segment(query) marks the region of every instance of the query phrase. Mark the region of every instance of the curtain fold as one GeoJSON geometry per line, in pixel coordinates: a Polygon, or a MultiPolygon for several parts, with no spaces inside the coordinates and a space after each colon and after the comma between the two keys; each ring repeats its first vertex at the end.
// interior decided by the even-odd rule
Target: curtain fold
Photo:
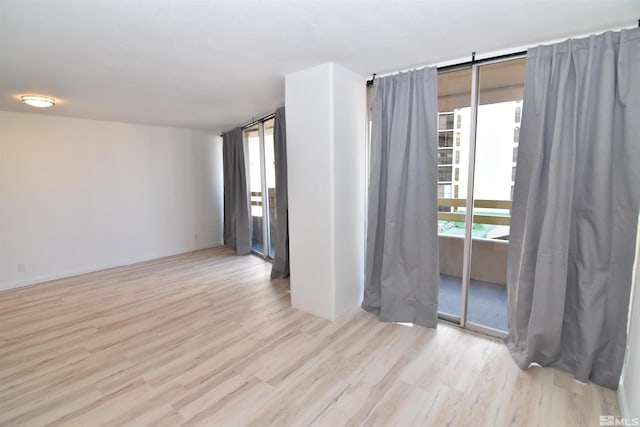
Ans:
{"type": "Polygon", "coordinates": [[[437,72],[434,67],[376,79],[370,158],[367,229],[365,290],[362,308],[379,316],[381,321],[413,323],[434,328],[437,323],[438,280],[437,189],[437,72]]]}
{"type": "Polygon", "coordinates": [[[513,205],[509,251],[508,294],[509,335],[507,339],[508,348],[521,369],[526,369],[532,362],[570,372],[580,381],[592,381],[606,387],[617,388],[625,354],[626,328],[640,197],[640,39],[640,30],[614,32],[532,49],[528,51],[523,111],[513,205]]]}
{"type": "Polygon", "coordinates": [[[276,191],[276,214],[277,236],[271,236],[275,241],[275,253],[271,273],[271,278],[285,278],[289,276],[289,242],[288,219],[288,201],[287,168],[286,133],[286,129],[285,106],[275,110],[274,137],[275,169],[276,191]]]}
{"type": "Polygon", "coordinates": [[[249,201],[247,189],[243,135],[242,129],[236,128],[223,134],[223,164],[224,186],[224,244],[235,249],[238,255],[246,255],[251,253],[251,246],[249,214],[249,201]]]}

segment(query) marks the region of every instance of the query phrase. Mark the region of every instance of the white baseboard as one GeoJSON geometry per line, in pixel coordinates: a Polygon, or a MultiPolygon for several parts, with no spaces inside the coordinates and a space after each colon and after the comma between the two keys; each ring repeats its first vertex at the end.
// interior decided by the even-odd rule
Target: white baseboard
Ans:
{"type": "Polygon", "coordinates": [[[5,283],[0,283],[0,291],[8,290],[42,283],[94,272],[100,271],[113,268],[125,266],[170,256],[182,254],[199,250],[222,246],[223,242],[212,242],[202,244],[195,247],[187,248],[183,248],[167,253],[150,254],[139,257],[120,260],[112,262],[74,269],[61,272],[42,275],[23,280],[14,281],[5,283]]]}

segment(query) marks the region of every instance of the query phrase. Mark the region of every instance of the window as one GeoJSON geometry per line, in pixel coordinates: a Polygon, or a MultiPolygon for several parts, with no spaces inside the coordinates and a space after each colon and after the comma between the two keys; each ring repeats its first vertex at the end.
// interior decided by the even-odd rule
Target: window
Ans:
{"type": "Polygon", "coordinates": [[[454,117],[453,113],[452,113],[446,112],[448,113],[443,113],[439,115],[439,124],[438,128],[440,131],[445,130],[452,130],[453,128],[454,117]]]}
{"type": "Polygon", "coordinates": [[[451,196],[451,185],[447,184],[445,185],[439,184],[437,188],[438,188],[438,198],[450,198],[451,196]]]}
{"type": "Polygon", "coordinates": [[[452,164],[453,160],[453,150],[451,149],[442,149],[438,151],[438,165],[448,165],[452,164]]]}
{"type": "Polygon", "coordinates": [[[452,172],[451,167],[439,167],[438,170],[438,181],[441,182],[441,181],[450,182],[452,177],[452,172]]]}
{"type": "Polygon", "coordinates": [[[452,147],[453,145],[453,132],[451,131],[448,131],[444,132],[439,132],[438,137],[439,135],[439,140],[438,144],[439,148],[443,148],[452,147]]]}

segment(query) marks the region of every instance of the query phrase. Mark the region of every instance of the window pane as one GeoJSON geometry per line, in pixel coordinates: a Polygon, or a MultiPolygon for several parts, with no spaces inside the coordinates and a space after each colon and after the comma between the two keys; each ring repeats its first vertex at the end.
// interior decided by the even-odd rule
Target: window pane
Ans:
{"type": "Polygon", "coordinates": [[[453,125],[454,117],[453,113],[445,113],[439,115],[439,130],[451,130],[453,129],[453,125]]]}
{"type": "Polygon", "coordinates": [[[440,182],[442,181],[449,182],[451,181],[452,173],[451,167],[439,167],[438,170],[438,181],[440,182]]]}
{"type": "Polygon", "coordinates": [[[438,137],[439,135],[439,141],[438,146],[441,148],[452,147],[453,145],[453,131],[448,131],[444,132],[439,132],[438,137]]]}
{"type": "Polygon", "coordinates": [[[448,184],[444,185],[440,184],[442,185],[438,185],[438,197],[441,198],[450,198],[451,196],[451,185],[448,184]]]}
{"type": "Polygon", "coordinates": [[[440,149],[442,150],[438,150],[438,165],[448,165],[452,164],[453,160],[453,150],[449,149],[440,149]]]}

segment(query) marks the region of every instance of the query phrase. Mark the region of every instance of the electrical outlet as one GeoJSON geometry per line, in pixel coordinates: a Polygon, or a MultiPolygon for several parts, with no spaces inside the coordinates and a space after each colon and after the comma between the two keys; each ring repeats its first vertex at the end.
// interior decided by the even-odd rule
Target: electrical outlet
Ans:
{"type": "Polygon", "coordinates": [[[18,263],[17,268],[18,268],[18,272],[22,272],[20,273],[26,272],[26,265],[23,263],[18,263]]]}

